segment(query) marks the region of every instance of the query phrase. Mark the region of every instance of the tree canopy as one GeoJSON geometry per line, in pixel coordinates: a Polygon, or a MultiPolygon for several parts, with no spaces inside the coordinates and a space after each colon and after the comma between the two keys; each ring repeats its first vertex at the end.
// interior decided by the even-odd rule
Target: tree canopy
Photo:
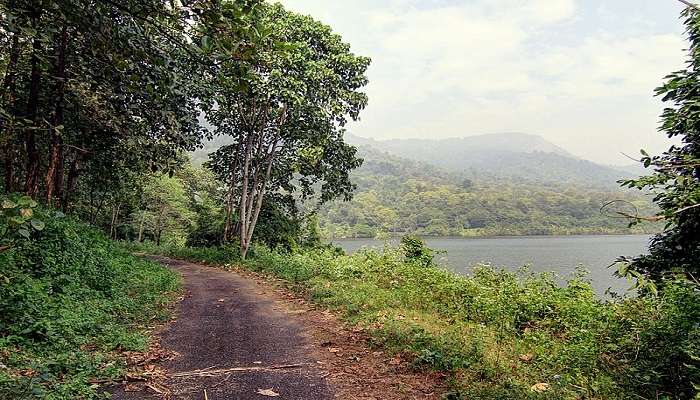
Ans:
{"type": "Polygon", "coordinates": [[[642,150],[644,166],[654,170],[651,175],[624,182],[624,185],[654,192],[656,202],[662,211],[658,216],[650,218],[638,218],[633,222],[643,222],[648,219],[666,221],[666,229],[652,240],[649,254],[630,260],[632,269],[657,281],[677,273],[685,274],[696,281],[700,269],[700,188],[700,106],[698,102],[700,83],[700,11],[693,7],[688,7],[683,13],[689,43],[687,68],[668,75],[663,85],[656,89],[656,93],[669,105],[663,111],[659,130],[670,138],[680,138],[681,144],[672,146],[669,150],[658,156],[651,156],[642,150]]]}
{"type": "Polygon", "coordinates": [[[368,82],[365,74],[370,59],[354,55],[346,43],[328,27],[308,17],[289,12],[278,4],[262,7],[258,15],[264,44],[248,61],[223,63],[215,77],[213,102],[206,118],[217,134],[230,136],[233,142],[214,153],[208,165],[227,186],[229,191],[224,240],[239,239],[244,258],[247,252],[266,196],[274,194],[305,199],[317,192],[323,202],[339,197],[350,199],[353,189],[348,172],[362,163],[355,155],[356,150],[343,141],[343,128],[348,121],[356,119],[367,103],[367,96],[360,90],[368,82]]]}

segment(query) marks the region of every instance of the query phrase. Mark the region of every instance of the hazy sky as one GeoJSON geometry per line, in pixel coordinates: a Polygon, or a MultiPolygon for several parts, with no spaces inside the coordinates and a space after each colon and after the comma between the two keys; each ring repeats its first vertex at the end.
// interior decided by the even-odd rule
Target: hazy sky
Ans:
{"type": "Polygon", "coordinates": [[[282,0],[289,9],[310,15],[330,25],[352,45],[354,52],[371,57],[373,61],[369,74],[371,82],[367,89],[371,101],[360,122],[349,127],[355,135],[377,138],[456,137],[508,131],[538,134],[579,156],[599,162],[613,164],[630,164],[621,152],[636,155],[641,147],[657,152],[669,147],[666,138],[656,130],[662,105],[652,97],[653,90],[667,73],[683,67],[685,42],[679,14],[683,7],[677,0],[282,0]]]}

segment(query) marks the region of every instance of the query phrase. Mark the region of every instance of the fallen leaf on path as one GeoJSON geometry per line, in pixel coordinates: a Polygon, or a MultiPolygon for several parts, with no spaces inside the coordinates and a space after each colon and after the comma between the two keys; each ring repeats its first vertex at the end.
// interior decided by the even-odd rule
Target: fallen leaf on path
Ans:
{"type": "Polygon", "coordinates": [[[523,362],[531,362],[534,356],[532,353],[526,353],[528,354],[523,354],[519,356],[519,359],[523,362]]]}
{"type": "Polygon", "coordinates": [[[531,387],[531,391],[532,391],[540,393],[548,390],[550,385],[546,383],[537,383],[531,387]]]}
{"type": "Polygon", "coordinates": [[[264,396],[273,397],[278,397],[279,395],[280,394],[275,392],[271,389],[258,389],[257,394],[264,396]]]}
{"type": "Polygon", "coordinates": [[[328,349],[329,351],[329,352],[333,353],[337,353],[341,350],[338,348],[334,348],[332,347],[328,349]]]}
{"type": "Polygon", "coordinates": [[[223,299],[220,299],[216,300],[220,303],[226,302],[225,301],[225,299],[221,298],[223,299]]]}

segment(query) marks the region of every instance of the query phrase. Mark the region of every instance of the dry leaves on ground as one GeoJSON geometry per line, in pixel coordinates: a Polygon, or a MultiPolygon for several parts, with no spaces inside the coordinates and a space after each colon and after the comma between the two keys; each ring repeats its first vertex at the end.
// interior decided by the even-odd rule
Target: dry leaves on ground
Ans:
{"type": "Polygon", "coordinates": [[[279,393],[274,392],[273,389],[258,389],[257,394],[264,396],[271,397],[278,397],[279,395],[279,393]]]}

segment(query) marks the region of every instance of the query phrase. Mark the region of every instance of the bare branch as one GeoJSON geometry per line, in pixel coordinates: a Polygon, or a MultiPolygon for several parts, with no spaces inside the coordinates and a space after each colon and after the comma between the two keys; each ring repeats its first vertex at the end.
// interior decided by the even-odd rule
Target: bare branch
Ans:
{"type": "Polygon", "coordinates": [[[697,5],[686,0],[677,0],[687,6],[695,9],[700,11],[700,7],[697,5]]]}
{"type": "Polygon", "coordinates": [[[676,213],[673,214],[679,214],[686,211],[699,207],[700,207],[700,204],[693,204],[695,205],[688,206],[680,209],[674,212],[676,213]]]}
{"type": "Polygon", "coordinates": [[[613,218],[632,219],[630,220],[653,222],[658,222],[666,219],[666,217],[662,215],[650,216],[644,216],[640,215],[637,207],[632,203],[626,200],[617,199],[608,202],[602,205],[600,209],[601,214],[613,218]],[[621,203],[631,206],[630,207],[635,211],[632,213],[618,210],[612,211],[612,214],[607,214],[606,211],[614,205],[621,203]]]}

